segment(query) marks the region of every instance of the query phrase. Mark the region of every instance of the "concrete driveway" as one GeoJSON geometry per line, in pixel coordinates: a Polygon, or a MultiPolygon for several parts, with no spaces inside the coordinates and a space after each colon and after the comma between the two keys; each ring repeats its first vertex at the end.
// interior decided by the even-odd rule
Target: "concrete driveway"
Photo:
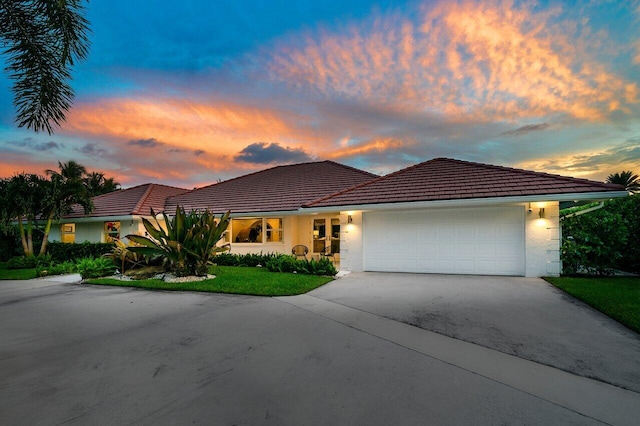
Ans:
{"type": "Polygon", "coordinates": [[[369,424],[634,424],[640,416],[640,394],[435,333],[323,299],[357,281],[355,275],[309,295],[280,298],[267,298],[210,294],[159,292],[83,285],[45,280],[0,282],[0,424],[23,425],[79,424],[217,424],[223,425],[240,424],[369,424]]]}
{"type": "Polygon", "coordinates": [[[353,273],[309,293],[315,297],[393,319],[428,330],[565,370],[582,376],[594,378],[629,389],[640,392],[640,335],[630,330],[585,304],[573,298],[541,279],[535,278],[383,273],[353,273]]]}

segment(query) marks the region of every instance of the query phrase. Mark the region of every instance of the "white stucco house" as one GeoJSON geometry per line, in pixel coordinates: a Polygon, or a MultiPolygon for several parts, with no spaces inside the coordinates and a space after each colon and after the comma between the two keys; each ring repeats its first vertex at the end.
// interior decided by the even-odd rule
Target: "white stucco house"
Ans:
{"type": "MultiPolygon", "coordinates": [[[[458,274],[534,276],[557,276],[561,273],[559,206],[560,201],[601,200],[629,195],[620,186],[556,175],[444,158],[438,158],[415,165],[382,177],[330,161],[279,166],[189,191],[155,184],[142,185],[154,195],[153,211],[175,212],[176,204],[188,210],[208,210],[218,214],[231,210],[232,220],[224,241],[236,253],[290,253],[295,245],[306,245],[312,258],[330,250],[342,270],[458,274]]],[[[109,234],[109,223],[118,222],[120,236],[132,233],[144,233],[140,217],[149,214],[150,202],[142,202],[141,189],[126,199],[138,197],[137,210],[125,209],[130,213],[116,212],[117,198],[130,189],[97,197],[93,203],[112,207],[95,210],[88,218],[77,212],[63,219],[60,229],[75,227],[75,241],[105,241],[114,236],[109,234]]],[[[61,233],[58,240],[65,241],[65,234],[61,233]]]]}

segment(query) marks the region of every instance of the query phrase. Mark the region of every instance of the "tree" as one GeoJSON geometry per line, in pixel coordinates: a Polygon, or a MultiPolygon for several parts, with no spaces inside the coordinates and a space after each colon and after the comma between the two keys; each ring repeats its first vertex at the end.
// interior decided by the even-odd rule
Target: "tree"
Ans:
{"type": "Polygon", "coordinates": [[[46,179],[41,176],[34,174],[21,173],[14,176],[6,181],[4,191],[7,202],[3,203],[5,206],[2,212],[2,221],[5,226],[16,220],[24,252],[26,256],[34,255],[33,232],[36,227],[36,221],[42,209],[42,201],[45,195],[45,185],[46,179]]]}
{"type": "Polygon", "coordinates": [[[115,191],[120,189],[120,184],[113,179],[115,178],[105,178],[104,173],[100,172],[91,172],[83,178],[84,183],[92,197],[95,196],[104,194],[115,191]]]}
{"type": "Polygon", "coordinates": [[[93,204],[91,199],[91,195],[84,183],[85,167],[80,165],[74,161],[70,161],[67,163],[58,163],[60,171],[46,170],[51,179],[43,183],[44,189],[44,196],[42,200],[41,211],[41,218],[45,220],[44,234],[42,243],[39,254],[45,255],[48,242],[48,238],[53,221],[59,219],[66,214],[70,213],[73,205],[77,204],[83,207],[85,214],[90,213],[93,208],[93,204]]]}
{"type": "Polygon", "coordinates": [[[636,193],[636,192],[640,191],[640,183],[639,176],[631,171],[623,171],[619,173],[611,174],[607,177],[606,183],[610,183],[617,184],[624,186],[625,190],[636,193]]]}
{"type": "Polygon", "coordinates": [[[0,0],[0,40],[7,63],[6,70],[14,83],[12,88],[16,110],[16,121],[19,127],[26,127],[37,132],[44,130],[51,134],[65,119],[74,97],[73,90],[68,82],[71,78],[71,69],[76,61],[84,60],[88,54],[89,42],[87,35],[90,31],[88,22],[83,15],[85,10],[82,0],[0,0]]]}

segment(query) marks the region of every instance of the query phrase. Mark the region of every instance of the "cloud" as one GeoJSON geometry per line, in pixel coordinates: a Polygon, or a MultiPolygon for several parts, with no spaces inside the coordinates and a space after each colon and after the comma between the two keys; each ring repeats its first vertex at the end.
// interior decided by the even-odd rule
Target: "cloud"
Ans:
{"type": "Polygon", "coordinates": [[[264,142],[259,142],[247,146],[234,157],[235,161],[258,164],[289,163],[311,161],[312,159],[304,150],[297,148],[283,147],[276,143],[268,144],[264,142]]]}
{"type": "Polygon", "coordinates": [[[533,124],[525,125],[513,130],[508,131],[501,133],[501,135],[516,136],[526,134],[537,131],[545,130],[550,127],[549,123],[540,123],[538,124],[533,124]]]}
{"type": "Polygon", "coordinates": [[[148,139],[142,139],[132,140],[128,142],[128,145],[133,146],[138,146],[144,148],[155,148],[164,145],[164,143],[160,142],[154,138],[150,138],[148,139]]]}
{"type": "Polygon", "coordinates": [[[205,152],[204,150],[194,150],[193,153],[194,156],[198,157],[206,153],[205,152]]]}
{"type": "Polygon", "coordinates": [[[88,143],[79,148],[73,148],[77,151],[85,155],[94,157],[101,156],[107,153],[107,150],[103,148],[98,147],[96,143],[88,143]]]}
{"type": "Polygon", "coordinates": [[[282,41],[275,49],[269,65],[271,77],[297,90],[311,90],[323,96],[363,100],[371,104],[390,105],[406,110],[431,112],[450,117],[462,117],[482,121],[509,121],[553,115],[588,121],[604,120],[614,111],[630,112],[630,106],[640,103],[638,85],[613,73],[608,62],[600,62],[591,50],[600,40],[602,34],[590,31],[588,20],[564,18],[560,8],[553,7],[542,10],[529,2],[465,0],[425,4],[415,19],[403,14],[375,16],[363,21],[353,22],[334,32],[320,31],[308,33],[301,42],[282,41]]]}
{"type": "Polygon", "coordinates": [[[24,138],[23,140],[11,143],[13,145],[27,148],[34,151],[44,152],[54,150],[58,150],[64,148],[64,144],[52,141],[44,142],[38,142],[30,138],[24,138]]]}
{"type": "Polygon", "coordinates": [[[574,176],[583,177],[600,180],[604,180],[609,174],[626,170],[632,170],[637,173],[640,172],[640,137],[636,137],[606,149],[596,150],[562,156],[558,155],[548,158],[528,161],[520,163],[518,167],[553,173],[568,174],[574,176]]]}

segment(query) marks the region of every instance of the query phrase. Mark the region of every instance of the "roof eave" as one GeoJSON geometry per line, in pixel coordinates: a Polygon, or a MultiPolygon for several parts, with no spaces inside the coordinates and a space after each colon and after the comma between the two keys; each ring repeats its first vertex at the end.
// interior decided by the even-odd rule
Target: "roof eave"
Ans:
{"type": "Polygon", "coordinates": [[[302,207],[300,211],[311,213],[333,212],[337,211],[392,210],[443,207],[452,207],[475,206],[508,204],[531,202],[571,201],[590,200],[597,201],[624,197],[630,194],[626,191],[604,191],[602,192],[568,193],[564,194],[549,194],[522,196],[498,197],[476,198],[442,200],[386,203],[358,204],[341,205],[322,207],[302,207]]]}

